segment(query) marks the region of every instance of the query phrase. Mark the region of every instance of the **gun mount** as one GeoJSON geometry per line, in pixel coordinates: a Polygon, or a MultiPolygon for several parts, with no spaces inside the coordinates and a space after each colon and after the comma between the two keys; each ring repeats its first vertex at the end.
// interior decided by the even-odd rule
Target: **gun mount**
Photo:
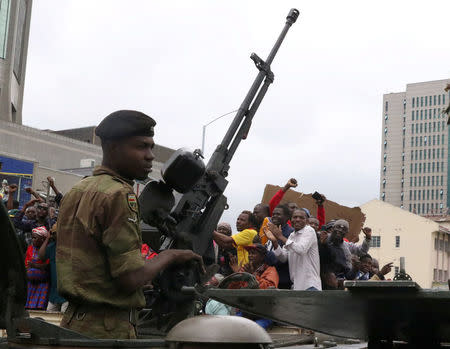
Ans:
{"type": "MultiPolygon", "coordinates": [[[[141,213],[144,222],[157,228],[162,237],[160,251],[172,248],[190,249],[203,257],[205,264],[213,264],[214,256],[212,235],[224,210],[228,208],[227,199],[223,194],[228,184],[227,178],[231,161],[242,139],[246,139],[254,116],[274,78],[271,65],[289,29],[299,16],[299,11],[293,8],[289,13],[282,31],[265,61],[253,52],[250,57],[259,71],[222,141],[217,147],[206,166],[202,161],[203,155],[199,149],[191,152],[183,148],[176,151],[163,167],[162,172],[163,181],[148,183],[139,198],[141,213]],[[182,194],[176,204],[174,192],[182,194]]],[[[152,304],[155,314],[160,320],[168,313],[176,314],[181,320],[196,310],[181,292],[182,286],[193,286],[199,283],[199,274],[192,271],[192,266],[184,266],[166,270],[159,280],[151,298],[156,299],[152,304]],[[162,293],[161,287],[165,289],[162,293]]],[[[173,326],[174,321],[161,321],[166,324],[170,322],[173,326]]]]}

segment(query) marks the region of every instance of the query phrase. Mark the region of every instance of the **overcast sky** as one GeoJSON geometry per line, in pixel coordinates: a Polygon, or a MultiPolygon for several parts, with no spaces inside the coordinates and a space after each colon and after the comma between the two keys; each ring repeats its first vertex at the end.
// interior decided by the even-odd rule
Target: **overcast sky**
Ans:
{"type": "MultiPolygon", "coordinates": [[[[276,77],[254,119],[248,139],[241,144],[232,162],[226,195],[231,206],[222,219],[234,224],[237,214],[244,209],[250,209],[261,200],[265,183],[283,185],[290,176],[299,179],[299,190],[308,193],[319,191],[332,200],[350,206],[357,206],[379,196],[379,185],[382,103],[383,93],[404,91],[407,83],[450,78],[450,1],[144,1],[40,0],[33,3],[22,123],[38,128],[55,130],[96,125],[110,112],[120,109],[137,109],[154,117],[157,122],[155,141],[163,146],[201,148],[202,125],[220,115],[238,108],[258,72],[249,58],[252,51],[265,59],[281,31],[290,8],[297,7],[301,13],[297,23],[293,25],[272,65],[276,77]]],[[[232,114],[207,127],[205,156],[209,157],[222,138],[232,119],[232,114]]]]}

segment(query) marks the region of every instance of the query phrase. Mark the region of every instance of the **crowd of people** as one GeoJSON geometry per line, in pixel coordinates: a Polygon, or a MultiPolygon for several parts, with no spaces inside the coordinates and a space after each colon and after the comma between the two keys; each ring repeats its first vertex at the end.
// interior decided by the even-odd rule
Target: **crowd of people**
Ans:
{"type": "MultiPolygon", "coordinates": [[[[253,275],[256,282],[251,287],[263,289],[271,288],[318,291],[344,289],[344,280],[383,280],[385,275],[391,271],[392,264],[387,264],[380,269],[377,261],[368,254],[371,237],[371,229],[367,227],[363,228],[364,238],[360,244],[348,241],[349,224],[344,218],[325,222],[324,195],[316,197],[317,213],[314,217],[307,208],[300,208],[294,203],[280,204],[285,194],[289,189],[297,186],[297,181],[292,178],[273,196],[268,205],[258,204],[251,210],[245,210],[240,213],[236,222],[237,234],[232,235],[232,229],[230,223],[220,222],[213,234],[213,239],[215,254],[215,263],[219,265],[219,270],[210,283],[216,286],[225,278],[233,274],[249,273],[253,275]]],[[[13,184],[7,187],[8,194],[6,204],[24,250],[28,284],[27,308],[54,311],[64,311],[67,306],[66,300],[58,294],[55,254],[56,246],[56,223],[59,204],[63,196],[56,187],[53,179],[48,177],[48,184],[56,194],[54,199],[47,203],[31,188],[25,189],[33,197],[19,210],[18,203],[14,198],[17,186],[13,184]]],[[[230,307],[211,301],[206,304],[205,312],[213,314],[230,313],[230,307]]],[[[158,255],[148,244],[142,244],[142,258],[150,259],[158,255]]],[[[250,287],[247,281],[234,281],[228,287],[233,288],[250,287]]]]}
{"type": "Polygon", "coordinates": [[[63,195],[57,189],[53,177],[47,177],[48,184],[53,190],[56,196],[47,202],[35,191],[29,187],[24,190],[31,195],[31,199],[19,209],[19,202],[14,198],[19,187],[15,184],[9,184],[4,191],[3,201],[6,206],[9,215],[15,227],[18,238],[25,255],[25,262],[27,281],[27,292],[26,309],[57,311],[65,312],[68,302],[58,294],[57,287],[56,256],[56,223],[58,212],[58,207],[63,195]]]}
{"type": "MultiPolygon", "coordinates": [[[[246,272],[254,275],[258,285],[250,285],[240,282],[238,286],[265,289],[272,288],[315,291],[326,290],[343,290],[345,280],[384,280],[386,275],[391,271],[392,263],[388,263],[380,269],[378,261],[368,254],[372,233],[369,227],[363,227],[364,240],[360,243],[349,242],[349,222],[344,219],[337,219],[326,222],[324,204],[326,197],[320,194],[316,196],[317,215],[313,216],[308,209],[298,207],[296,203],[279,204],[289,189],[297,186],[297,182],[293,177],[272,198],[268,205],[258,204],[254,207],[253,212],[246,210],[239,215],[236,222],[237,234],[231,235],[231,226],[226,223],[220,223],[213,236],[216,247],[216,260],[220,266],[219,275],[215,275],[215,280],[220,280],[238,272],[246,272]]],[[[222,314],[228,310],[211,299],[204,310],[209,314],[222,314]]]]}
{"type": "MultiPolygon", "coordinates": [[[[328,290],[343,290],[345,280],[383,280],[393,267],[391,262],[379,269],[379,262],[368,254],[372,233],[369,227],[363,227],[364,240],[359,244],[349,241],[349,223],[344,219],[325,221],[324,195],[316,195],[317,215],[313,216],[308,209],[299,207],[293,202],[280,204],[288,189],[297,187],[297,181],[292,177],[272,198],[268,205],[258,204],[254,207],[253,212],[246,210],[239,215],[236,222],[237,234],[232,235],[231,227],[228,223],[220,222],[213,236],[217,262],[220,266],[219,273],[213,277],[210,286],[232,288],[287,289],[313,291],[328,290]],[[235,275],[244,272],[254,275],[255,283],[245,278],[237,281],[235,275]]],[[[238,315],[250,317],[266,329],[273,323],[269,320],[256,318],[211,299],[206,304],[204,313],[214,315],[238,315]]]]}

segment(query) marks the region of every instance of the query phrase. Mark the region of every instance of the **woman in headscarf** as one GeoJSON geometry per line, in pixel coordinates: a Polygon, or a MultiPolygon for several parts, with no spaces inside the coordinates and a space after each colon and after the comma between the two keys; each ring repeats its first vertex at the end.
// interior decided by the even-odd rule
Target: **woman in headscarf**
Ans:
{"type": "Polygon", "coordinates": [[[49,260],[43,261],[39,259],[39,249],[49,233],[45,227],[43,226],[32,229],[32,243],[28,248],[26,252],[25,265],[27,272],[27,277],[28,281],[27,286],[27,297],[26,308],[31,309],[41,309],[45,310],[47,306],[49,285],[49,269],[48,271],[49,260]]]}

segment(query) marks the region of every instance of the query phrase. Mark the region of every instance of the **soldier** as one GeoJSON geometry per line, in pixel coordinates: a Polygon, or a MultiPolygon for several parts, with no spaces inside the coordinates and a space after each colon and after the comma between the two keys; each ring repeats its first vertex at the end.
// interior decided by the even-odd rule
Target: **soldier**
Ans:
{"type": "Polygon", "coordinates": [[[141,255],[142,239],[140,229],[140,216],[137,198],[133,190],[133,179],[145,180],[152,167],[154,141],[153,140],[155,121],[147,115],[136,111],[123,110],[109,114],[94,131],[101,139],[103,154],[102,166],[96,168],[91,176],[84,179],[73,187],[64,197],[61,204],[57,227],[58,243],[56,253],[59,292],[70,302],[61,322],[61,326],[76,331],[89,337],[125,339],[136,338],[135,326],[136,308],[145,306],[145,301],[142,287],[170,265],[184,263],[191,260],[197,260],[204,269],[201,257],[190,250],[165,250],[153,259],[145,261],[141,255]]]}

